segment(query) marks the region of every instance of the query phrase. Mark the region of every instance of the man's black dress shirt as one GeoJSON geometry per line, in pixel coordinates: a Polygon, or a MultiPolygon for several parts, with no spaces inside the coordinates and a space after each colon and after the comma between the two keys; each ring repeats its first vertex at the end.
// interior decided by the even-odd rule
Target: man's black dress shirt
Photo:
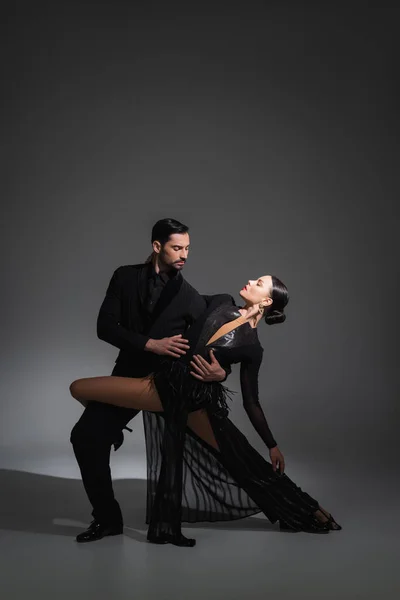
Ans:
{"type": "Polygon", "coordinates": [[[169,273],[161,272],[157,273],[155,270],[154,265],[149,273],[147,288],[147,295],[146,299],[145,304],[146,311],[150,314],[153,312],[154,308],[157,303],[164,288],[167,282],[173,277],[177,276],[178,272],[172,269],[169,273]]]}

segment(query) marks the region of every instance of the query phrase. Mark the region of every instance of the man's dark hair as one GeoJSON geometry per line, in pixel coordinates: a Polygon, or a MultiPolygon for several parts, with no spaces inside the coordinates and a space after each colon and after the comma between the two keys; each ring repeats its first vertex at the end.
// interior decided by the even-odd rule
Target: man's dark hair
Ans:
{"type": "Polygon", "coordinates": [[[151,240],[152,243],[157,240],[162,246],[168,241],[170,236],[174,234],[184,234],[188,232],[189,228],[185,225],[174,219],[166,218],[167,219],[162,219],[156,222],[152,229],[151,240]]]}

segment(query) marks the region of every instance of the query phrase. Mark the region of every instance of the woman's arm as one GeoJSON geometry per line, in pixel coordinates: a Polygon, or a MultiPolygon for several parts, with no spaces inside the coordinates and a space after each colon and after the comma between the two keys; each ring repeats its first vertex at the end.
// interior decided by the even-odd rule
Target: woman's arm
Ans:
{"type": "Polygon", "coordinates": [[[263,354],[262,347],[252,358],[246,361],[242,361],[240,371],[240,378],[243,401],[244,408],[253,426],[269,449],[271,449],[277,446],[276,442],[269,427],[262,408],[259,401],[258,382],[258,376],[263,354]]]}
{"type": "Polygon", "coordinates": [[[279,469],[280,474],[283,474],[285,467],[285,461],[284,457],[280,451],[269,427],[258,398],[258,375],[262,359],[263,350],[260,346],[257,350],[256,347],[247,361],[242,361],[240,375],[244,407],[252,424],[269,449],[269,454],[274,472],[279,469]]]}

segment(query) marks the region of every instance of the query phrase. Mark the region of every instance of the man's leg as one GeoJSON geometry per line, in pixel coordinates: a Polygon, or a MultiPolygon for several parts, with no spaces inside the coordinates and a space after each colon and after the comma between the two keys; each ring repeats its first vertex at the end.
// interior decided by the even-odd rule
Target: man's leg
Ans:
{"type": "Polygon", "coordinates": [[[81,472],[83,483],[90,502],[93,508],[92,514],[95,520],[106,526],[122,526],[123,520],[119,505],[114,496],[109,462],[111,445],[121,440],[122,430],[126,425],[140,411],[94,402],[90,402],[71,432],[71,441],[81,472]]]}

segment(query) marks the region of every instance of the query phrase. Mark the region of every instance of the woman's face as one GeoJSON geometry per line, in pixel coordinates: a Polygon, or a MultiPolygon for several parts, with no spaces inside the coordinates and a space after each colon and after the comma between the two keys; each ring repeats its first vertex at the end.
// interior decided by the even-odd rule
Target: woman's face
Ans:
{"type": "Polygon", "coordinates": [[[244,286],[240,292],[240,296],[245,300],[247,304],[259,304],[263,303],[266,307],[273,302],[270,296],[272,289],[272,278],[270,275],[266,275],[259,278],[255,280],[249,280],[247,284],[244,286]]]}

